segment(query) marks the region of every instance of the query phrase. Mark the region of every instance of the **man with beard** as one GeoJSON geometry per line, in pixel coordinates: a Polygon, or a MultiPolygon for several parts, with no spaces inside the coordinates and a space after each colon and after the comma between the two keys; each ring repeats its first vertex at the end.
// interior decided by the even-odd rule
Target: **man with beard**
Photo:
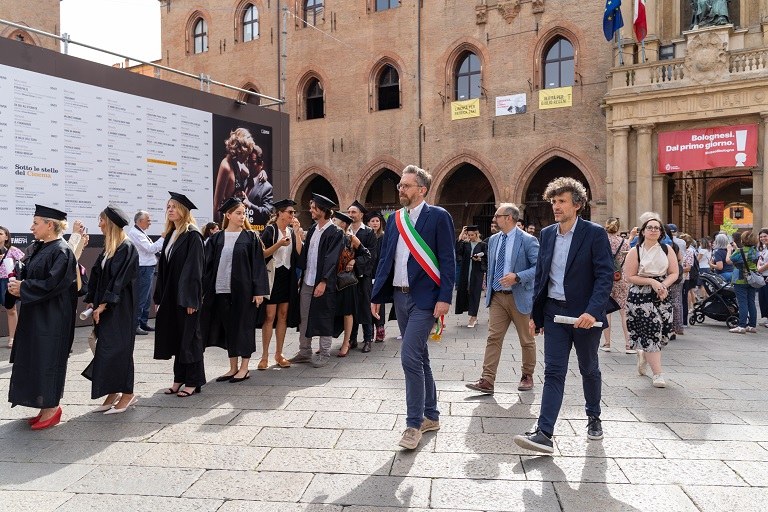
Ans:
{"type": "Polygon", "coordinates": [[[432,181],[430,173],[411,164],[404,170],[397,188],[402,209],[392,214],[393,222],[389,222],[384,233],[380,259],[373,288],[371,309],[374,317],[378,318],[380,303],[394,302],[398,324],[402,334],[401,361],[404,370],[407,408],[406,427],[399,445],[410,450],[417,448],[424,432],[440,429],[436,388],[429,361],[428,338],[436,320],[440,321],[449,310],[455,278],[454,227],[450,214],[442,208],[426,204],[425,199],[432,181]]]}
{"type": "Polygon", "coordinates": [[[315,224],[311,227],[305,239],[303,248],[297,262],[297,268],[304,270],[300,291],[300,313],[299,352],[290,359],[291,363],[311,363],[315,367],[323,367],[329,363],[336,305],[336,282],[337,266],[343,243],[344,233],[330,221],[336,204],[325,196],[313,193],[313,198],[310,202],[310,213],[315,224]],[[319,352],[313,359],[311,341],[314,336],[319,336],[319,352]]]}
{"type": "Polygon", "coordinates": [[[373,320],[370,308],[373,275],[375,271],[373,264],[377,259],[377,240],[374,231],[363,223],[363,217],[368,211],[361,203],[356,200],[348,208],[347,213],[352,220],[350,227],[351,232],[359,239],[362,245],[370,251],[370,258],[356,258],[354,267],[358,280],[357,290],[358,296],[358,304],[351,335],[350,348],[357,348],[358,327],[362,324],[363,336],[362,353],[370,352],[373,339],[373,320]]]}

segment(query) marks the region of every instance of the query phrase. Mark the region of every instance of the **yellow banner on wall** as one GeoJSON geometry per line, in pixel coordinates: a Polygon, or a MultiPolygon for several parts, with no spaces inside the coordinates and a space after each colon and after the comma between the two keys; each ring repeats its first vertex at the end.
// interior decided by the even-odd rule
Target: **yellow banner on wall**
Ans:
{"type": "Polygon", "coordinates": [[[572,87],[566,87],[547,89],[543,89],[539,91],[539,109],[548,109],[568,107],[572,107],[572,87]]]}
{"type": "Polygon", "coordinates": [[[451,103],[451,120],[456,120],[476,117],[480,117],[480,103],[479,98],[463,101],[455,101],[451,103]]]}

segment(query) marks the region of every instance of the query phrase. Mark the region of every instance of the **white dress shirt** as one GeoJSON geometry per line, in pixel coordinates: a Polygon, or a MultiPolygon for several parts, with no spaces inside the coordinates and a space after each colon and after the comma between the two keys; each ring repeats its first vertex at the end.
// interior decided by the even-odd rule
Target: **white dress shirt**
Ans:
{"type": "MultiPolygon", "coordinates": [[[[407,265],[410,252],[404,240],[398,233],[398,240],[395,253],[395,265],[393,282],[393,286],[400,287],[408,287],[409,285],[407,265]]],[[[418,206],[411,208],[408,213],[412,224],[415,226],[421,212],[425,203],[423,200],[418,206]]],[[[400,214],[396,210],[395,215],[400,214]]]]}
{"type": "Polygon", "coordinates": [[[560,233],[560,226],[558,225],[549,276],[548,297],[557,300],[566,300],[564,285],[564,279],[569,251],[575,230],[577,225],[580,220],[578,216],[572,227],[567,233],[560,233]]]}
{"type": "MultiPolygon", "coordinates": [[[[290,245],[284,246],[280,246],[274,254],[273,252],[273,258],[275,262],[275,268],[285,267],[286,269],[290,269],[290,263],[293,246],[293,241],[290,245]]],[[[279,241],[286,237],[291,237],[291,230],[290,226],[287,226],[285,232],[281,232],[276,224],[273,225],[277,233],[277,240],[279,241]]]]}
{"type": "Polygon", "coordinates": [[[153,242],[146,233],[135,225],[128,230],[126,234],[138,251],[139,257],[139,266],[154,266],[158,263],[155,254],[159,252],[162,248],[164,240],[161,236],[156,242],[153,242]]]}
{"type": "Polygon", "coordinates": [[[329,226],[333,224],[329,219],[323,227],[316,226],[315,230],[310,240],[308,250],[306,267],[304,271],[304,283],[308,286],[315,286],[316,282],[317,261],[320,241],[321,237],[325,230],[329,226]]]}

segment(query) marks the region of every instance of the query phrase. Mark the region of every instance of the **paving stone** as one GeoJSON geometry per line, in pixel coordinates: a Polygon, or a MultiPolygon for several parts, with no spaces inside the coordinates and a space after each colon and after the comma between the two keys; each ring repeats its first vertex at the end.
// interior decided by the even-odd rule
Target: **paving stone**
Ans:
{"type": "Polygon", "coordinates": [[[258,432],[258,429],[250,426],[213,425],[182,423],[167,426],[151,437],[150,441],[156,443],[163,443],[174,442],[188,444],[238,445],[248,445],[258,432]]]}
{"type": "Polygon", "coordinates": [[[474,416],[491,417],[514,418],[529,418],[538,416],[538,406],[532,406],[526,403],[505,404],[470,402],[453,402],[451,405],[451,416],[474,416]]]}
{"type": "Polygon", "coordinates": [[[27,462],[32,460],[38,454],[57,442],[50,440],[42,440],[31,438],[25,439],[16,439],[9,441],[0,442],[0,461],[5,462],[27,462]]]}
{"type": "Polygon", "coordinates": [[[651,440],[650,442],[668,459],[684,459],[688,460],[699,459],[722,460],[745,460],[768,461],[768,451],[758,443],[745,441],[739,441],[663,440],[651,440]]]}
{"type": "Polygon", "coordinates": [[[203,399],[201,403],[195,407],[199,409],[206,410],[212,408],[220,408],[229,410],[233,409],[256,410],[276,410],[285,409],[292,401],[294,397],[262,396],[243,395],[237,396],[231,395],[225,396],[209,396],[203,399]]]}
{"type": "Polygon", "coordinates": [[[258,470],[263,471],[281,471],[311,473],[342,473],[384,475],[389,474],[393,456],[391,452],[365,450],[317,449],[297,448],[273,448],[259,465],[258,470]]]}
{"type": "Polygon", "coordinates": [[[649,440],[643,439],[606,437],[598,441],[589,440],[585,435],[563,436],[558,435],[555,439],[558,448],[562,456],[571,457],[648,458],[663,458],[662,454],[649,440]]]}
{"type": "Polygon", "coordinates": [[[575,482],[620,483],[629,483],[616,462],[612,459],[603,457],[599,458],[595,457],[522,457],[522,464],[527,480],[556,482],[563,481],[575,482]]]}
{"type": "Polygon", "coordinates": [[[302,387],[274,385],[274,386],[265,387],[262,391],[262,395],[271,396],[311,397],[334,398],[363,398],[354,396],[358,390],[354,388],[333,387],[325,385],[302,388],[302,387]]]}
{"type": "MultiPolygon", "coordinates": [[[[602,425],[605,435],[614,438],[630,438],[635,439],[639,438],[652,439],[678,439],[678,437],[671,429],[674,424],[666,425],[662,423],[628,422],[613,422],[603,421],[602,425]]],[[[587,425],[586,418],[579,420],[568,420],[575,433],[586,435],[587,425]]],[[[557,427],[559,430],[560,426],[558,423],[557,427]]]]}
{"type": "Polygon", "coordinates": [[[614,512],[647,511],[662,510],[666,512],[698,512],[698,510],[688,497],[678,486],[668,485],[630,485],[585,483],[577,484],[562,482],[556,482],[554,486],[562,505],[562,512],[582,512],[588,510],[598,510],[602,512],[614,512]]]}
{"type": "Polygon", "coordinates": [[[324,428],[343,429],[350,428],[378,430],[383,430],[392,429],[395,424],[396,416],[391,414],[360,413],[346,412],[327,412],[323,411],[314,413],[306,426],[314,428],[324,428]]]}
{"type": "Polygon", "coordinates": [[[396,455],[391,472],[392,476],[404,476],[434,478],[461,478],[482,479],[525,480],[525,474],[518,455],[511,455],[443,453],[432,453],[420,449],[412,452],[402,451],[396,455]]]}
{"type": "Polygon", "coordinates": [[[490,480],[448,479],[435,480],[433,485],[431,505],[438,507],[450,507],[459,504],[462,508],[511,512],[521,512],[534,510],[538,512],[561,512],[557,497],[551,483],[541,482],[490,480]]]}
{"type": "Polygon", "coordinates": [[[269,450],[267,448],[251,446],[233,446],[209,444],[177,443],[147,443],[147,450],[131,464],[138,466],[154,466],[174,468],[230,469],[235,470],[253,470],[265,456],[269,450]]]}
{"type": "Polygon", "coordinates": [[[7,511],[18,511],[51,512],[74,496],[73,494],[60,492],[49,492],[37,490],[18,491],[8,490],[0,490],[0,510],[7,511]]]}
{"type": "Polygon", "coordinates": [[[386,388],[382,389],[374,388],[366,388],[363,387],[356,389],[353,398],[367,400],[365,399],[388,401],[396,401],[404,404],[406,398],[405,389],[397,388],[386,388]]]}
{"type": "MultiPolygon", "coordinates": [[[[435,452],[467,453],[490,454],[508,454],[517,455],[529,454],[531,453],[517,446],[512,440],[512,436],[508,434],[486,434],[484,433],[476,434],[443,433],[439,431],[436,437],[435,452]]],[[[555,437],[555,453],[558,453],[557,448],[557,440],[555,437]]]]}
{"type": "Polygon", "coordinates": [[[214,512],[221,509],[222,501],[213,499],[208,500],[200,499],[138,495],[90,494],[78,494],[58,508],[56,512],[153,512],[162,511],[185,512],[214,512]]]}
{"type": "MultiPolygon", "coordinates": [[[[252,446],[277,447],[310,448],[333,448],[337,443],[343,431],[342,430],[326,429],[267,427],[263,427],[251,442],[252,446]]],[[[354,449],[362,445],[356,445],[349,449],[354,449]]]]}
{"type": "Polygon", "coordinates": [[[722,461],[706,460],[676,460],[654,459],[647,460],[639,459],[615,459],[631,483],[638,484],[647,483],[651,474],[654,482],[658,484],[683,484],[743,486],[747,484],[741,478],[722,461]]]}
{"type": "Polygon", "coordinates": [[[199,408],[189,409],[177,409],[163,408],[155,410],[152,415],[147,418],[147,421],[152,422],[168,424],[179,424],[183,423],[217,425],[224,425],[229,423],[242,411],[239,409],[231,409],[219,408],[203,409],[199,408]]]}
{"type": "Polygon", "coordinates": [[[728,441],[733,440],[736,432],[738,432],[738,437],[752,441],[768,441],[768,426],[742,425],[737,426],[727,425],[713,425],[682,423],[677,423],[673,424],[669,424],[669,428],[678,436],[683,439],[690,440],[721,440],[728,441]]]}
{"type": "MultiPolygon", "coordinates": [[[[517,435],[531,430],[537,421],[537,417],[533,417],[522,419],[512,418],[482,417],[483,433],[504,434],[517,435]]],[[[558,422],[557,427],[557,435],[574,435],[575,433],[568,422],[558,422]]]]}
{"type": "Polygon", "coordinates": [[[73,463],[98,465],[113,464],[126,465],[130,464],[138,457],[149,449],[150,445],[142,443],[93,441],[86,443],[75,443],[68,441],[55,441],[41,452],[37,453],[31,460],[35,462],[46,463],[62,463],[66,464],[73,463]]]}
{"type": "Polygon", "coordinates": [[[253,500],[298,502],[312,479],[312,475],[308,473],[292,473],[282,472],[209,470],[201,477],[184,493],[184,497],[211,498],[229,500],[253,500]]]}
{"type": "MultiPolygon", "coordinates": [[[[225,502],[217,512],[252,512],[257,509],[260,512],[342,512],[343,507],[339,505],[308,503],[265,502],[259,501],[232,500],[225,502]]],[[[350,508],[345,508],[344,512],[351,510],[350,508]]]]}
{"type": "Polygon", "coordinates": [[[731,411],[735,413],[739,412],[760,411],[765,408],[765,404],[760,401],[745,401],[732,399],[730,398],[726,399],[700,398],[699,400],[703,405],[709,409],[714,410],[731,411]]]}
{"type": "Polygon", "coordinates": [[[69,486],[91,472],[97,466],[81,464],[31,463],[7,462],[0,462],[0,490],[63,491],[69,486]]]}
{"type": "Polygon", "coordinates": [[[697,410],[679,409],[680,410],[670,409],[640,408],[633,407],[628,409],[639,421],[653,423],[702,423],[706,424],[717,423],[743,424],[746,423],[735,414],[727,411],[719,411],[696,409],[697,410]]]}
{"type": "Polygon", "coordinates": [[[682,488],[696,505],[699,512],[760,512],[765,510],[765,500],[766,492],[765,488],[740,488],[721,486],[687,485],[682,488]]]}
{"type": "Polygon", "coordinates": [[[329,475],[321,474],[314,477],[300,501],[304,502],[323,502],[341,505],[359,505],[387,507],[401,507],[407,509],[430,506],[430,479],[409,477],[379,476],[340,474],[329,475]]]}
{"type": "Polygon", "coordinates": [[[233,420],[232,425],[251,426],[292,427],[305,427],[314,413],[307,411],[244,411],[233,420]]]}
{"type": "Polygon", "coordinates": [[[285,409],[290,410],[319,411],[352,412],[376,412],[380,404],[378,400],[366,399],[322,398],[318,397],[309,398],[300,397],[295,397],[285,409]]]}
{"type": "Polygon", "coordinates": [[[80,493],[115,494],[161,496],[179,496],[203,474],[203,469],[158,468],[129,466],[99,466],[75,483],[68,486],[66,490],[71,492],[80,493]]]}
{"type": "Polygon", "coordinates": [[[751,486],[758,487],[768,487],[768,458],[764,457],[761,461],[753,460],[746,461],[740,460],[736,461],[732,460],[725,460],[726,464],[751,486]]]}
{"type": "Polygon", "coordinates": [[[768,411],[764,410],[755,410],[753,411],[735,411],[733,414],[745,422],[749,424],[756,425],[768,425],[768,411]]]}
{"type": "MultiPolygon", "coordinates": [[[[621,407],[601,408],[601,418],[603,422],[625,421],[632,422],[638,421],[637,417],[631,413],[629,409],[621,407]]],[[[561,408],[558,418],[559,420],[574,419],[586,419],[586,414],[585,409],[582,404],[581,406],[570,406],[561,408]]],[[[536,406],[532,411],[538,417],[540,407],[536,406]]]]}

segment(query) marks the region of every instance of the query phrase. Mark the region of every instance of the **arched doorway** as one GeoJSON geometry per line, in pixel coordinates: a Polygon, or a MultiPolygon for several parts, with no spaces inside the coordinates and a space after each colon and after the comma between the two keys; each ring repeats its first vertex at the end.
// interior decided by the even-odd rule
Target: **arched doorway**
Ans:
{"type": "Polygon", "coordinates": [[[731,178],[728,183],[720,187],[715,186],[713,191],[709,194],[707,200],[708,219],[705,235],[713,235],[720,231],[722,223],[714,221],[716,212],[722,207],[723,220],[729,219],[738,230],[753,229],[753,197],[751,192],[753,184],[750,178],[738,179],[731,178]]]}
{"type": "Polygon", "coordinates": [[[315,193],[325,196],[338,204],[339,199],[331,183],[325,177],[318,175],[314,175],[306,184],[301,190],[298,196],[297,203],[298,201],[297,209],[299,212],[299,221],[306,230],[313,223],[309,211],[309,203],[312,198],[312,194],[315,193]]]}
{"type": "Polygon", "coordinates": [[[389,168],[381,168],[378,174],[369,187],[365,195],[364,204],[369,210],[392,211],[400,207],[397,189],[397,184],[400,180],[400,176],[389,168]]]}
{"type": "Polygon", "coordinates": [[[490,224],[496,208],[496,203],[492,185],[482,171],[474,165],[464,163],[459,166],[448,176],[438,192],[437,204],[447,210],[452,216],[457,233],[466,225],[478,225],[481,234],[484,238],[490,236],[490,224]]]}
{"type": "MultiPolygon", "coordinates": [[[[554,223],[554,217],[550,203],[544,200],[542,196],[548,184],[557,177],[570,177],[578,180],[586,187],[588,196],[591,201],[591,192],[588,181],[578,167],[568,160],[561,157],[555,157],[540,167],[532,179],[524,195],[524,204],[523,219],[525,225],[534,224],[537,232],[542,228],[554,223]]],[[[581,217],[587,220],[591,219],[591,211],[588,203],[581,211],[581,217]]]]}

